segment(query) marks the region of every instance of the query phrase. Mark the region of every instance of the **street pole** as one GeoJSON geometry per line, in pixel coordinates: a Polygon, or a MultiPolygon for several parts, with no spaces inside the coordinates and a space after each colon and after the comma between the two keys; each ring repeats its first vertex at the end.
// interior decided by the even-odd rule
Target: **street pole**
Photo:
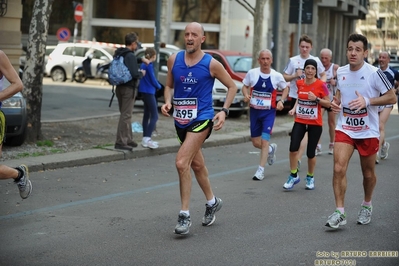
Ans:
{"type": "Polygon", "coordinates": [[[162,0],[157,0],[156,5],[156,17],[155,21],[154,40],[154,46],[157,56],[156,61],[154,65],[154,72],[156,77],[158,78],[159,66],[160,58],[159,60],[160,51],[159,53],[160,47],[160,30],[161,10],[162,0]]]}
{"type": "MultiPolygon", "coordinates": [[[[303,0],[300,0],[299,2],[299,6],[298,23],[298,32],[297,43],[299,44],[299,40],[301,37],[301,32],[302,16],[302,8],[303,0]]],[[[301,53],[300,52],[299,49],[299,45],[297,47],[297,54],[301,53]]]]}
{"type": "Polygon", "coordinates": [[[274,0],[274,4],[273,9],[274,9],[273,14],[273,31],[272,29],[273,36],[272,40],[273,44],[272,50],[273,58],[275,58],[274,63],[274,67],[276,70],[279,65],[278,54],[278,50],[277,48],[279,44],[279,39],[278,41],[279,35],[279,26],[278,28],[279,23],[280,5],[280,0],[274,0]]]}
{"type": "Polygon", "coordinates": [[[72,64],[72,69],[71,74],[72,72],[71,82],[75,81],[74,80],[74,61],[76,53],[75,48],[76,39],[78,32],[78,24],[79,23],[75,22],[74,32],[73,41],[73,49],[72,53],[73,57],[72,64]]]}

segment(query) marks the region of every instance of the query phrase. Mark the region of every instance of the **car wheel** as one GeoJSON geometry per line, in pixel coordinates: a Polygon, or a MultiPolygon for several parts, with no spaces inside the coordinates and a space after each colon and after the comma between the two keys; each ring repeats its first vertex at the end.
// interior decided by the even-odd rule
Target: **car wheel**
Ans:
{"type": "Polygon", "coordinates": [[[6,137],[5,145],[10,146],[20,146],[25,142],[26,136],[26,126],[25,128],[21,134],[16,136],[10,137],[6,137]]]}
{"type": "Polygon", "coordinates": [[[51,73],[51,77],[53,81],[58,82],[64,82],[66,80],[66,76],[65,72],[62,68],[56,67],[58,68],[53,69],[51,73]]]}
{"type": "Polygon", "coordinates": [[[74,74],[74,80],[79,83],[84,83],[87,79],[87,78],[83,70],[81,69],[79,70],[77,70],[74,74]]]}
{"type": "Polygon", "coordinates": [[[243,111],[230,111],[229,113],[229,117],[234,118],[239,118],[243,113],[243,111]]]}

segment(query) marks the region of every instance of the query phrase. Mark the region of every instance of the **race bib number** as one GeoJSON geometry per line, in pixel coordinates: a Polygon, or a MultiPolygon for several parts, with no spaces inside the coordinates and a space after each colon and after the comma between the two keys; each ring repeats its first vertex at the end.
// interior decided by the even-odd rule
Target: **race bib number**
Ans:
{"type": "Polygon", "coordinates": [[[187,124],[191,121],[197,118],[197,111],[198,109],[197,98],[174,98],[173,101],[174,108],[173,115],[174,119],[179,123],[183,125],[187,124]]]}
{"type": "Polygon", "coordinates": [[[342,128],[346,130],[359,132],[360,131],[364,131],[369,129],[369,120],[368,113],[366,108],[361,109],[359,112],[355,112],[355,110],[352,110],[348,108],[344,107],[343,110],[343,116],[344,120],[342,124],[342,128]]]}
{"type": "Polygon", "coordinates": [[[269,92],[262,92],[253,90],[252,93],[250,103],[250,107],[254,108],[255,109],[260,109],[267,110],[271,109],[272,98],[272,94],[269,92]]]}
{"type": "Polygon", "coordinates": [[[296,115],[298,118],[305,119],[314,120],[318,118],[318,106],[317,102],[308,100],[302,100],[298,99],[298,103],[296,109],[296,115]]]}

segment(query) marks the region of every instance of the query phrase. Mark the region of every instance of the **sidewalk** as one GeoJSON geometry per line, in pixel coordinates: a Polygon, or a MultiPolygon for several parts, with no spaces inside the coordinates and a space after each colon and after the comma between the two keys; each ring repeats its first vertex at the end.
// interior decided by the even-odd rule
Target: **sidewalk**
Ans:
{"type": "MultiPolygon", "coordinates": [[[[31,172],[44,171],[54,169],[81,166],[123,160],[173,153],[177,152],[180,146],[176,138],[162,140],[162,146],[153,150],[139,146],[133,149],[133,152],[117,150],[112,146],[99,149],[92,149],[66,153],[34,157],[29,157],[18,159],[8,160],[6,165],[17,165],[26,164],[31,172]]],[[[204,142],[203,146],[204,148],[242,143],[250,141],[250,134],[249,129],[245,131],[234,132],[226,134],[212,134],[209,139],[204,142]]],[[[273,126],[273,136],[275,137],[287,135],[291,129],[293,122],[273,126]]]]}

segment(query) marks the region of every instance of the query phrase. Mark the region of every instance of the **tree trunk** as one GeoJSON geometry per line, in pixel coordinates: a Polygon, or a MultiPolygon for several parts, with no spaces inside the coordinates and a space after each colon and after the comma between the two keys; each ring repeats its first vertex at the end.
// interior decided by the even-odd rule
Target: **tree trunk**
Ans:
{"type": "Polygon", "coordinates": [[[54,0],[35,0],[33,8],[32,18],[29,30],[29,37],[27,47],[26,62],[24,70],[23,79],[24,87],[23,94],[27,101],[27,135],[26,142],[33,143],[41,138],[41,116],[42,94],[42,87],[45,53],[49,24],[49,20],[52,9],[52,4],[54,0]]]}
{"type": "Polygon", "coordinates": [[[253,40],[252,59],[253,57],[252,64],[252,68],[253,68],[257,65],[258,61],[256,57],[257,53],[261,50],[262,39],[263,33],[263,22],[264,8],[267,0],[257,0],[256,3],[255,7],[254,20],[254,36],[253,40]]]}

